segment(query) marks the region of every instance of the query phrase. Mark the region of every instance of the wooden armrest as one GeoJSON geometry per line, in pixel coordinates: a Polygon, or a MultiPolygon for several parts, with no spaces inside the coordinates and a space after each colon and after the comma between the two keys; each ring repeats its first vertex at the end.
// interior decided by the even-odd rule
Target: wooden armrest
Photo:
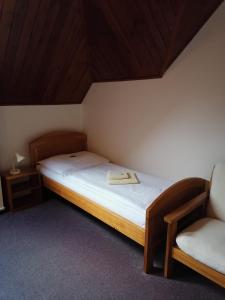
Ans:
{"type": "Polygon", "coordinates": [[[164,217],[164,221],[168,223],[169,224],[171,224],[178,221],[187,215],[191,212],[204,204],[205,204],[206,201],[208,197],[208,192],[204,192],[202,193],[191,200],[187,202],[170,213],[168,214],[164,217]]]}

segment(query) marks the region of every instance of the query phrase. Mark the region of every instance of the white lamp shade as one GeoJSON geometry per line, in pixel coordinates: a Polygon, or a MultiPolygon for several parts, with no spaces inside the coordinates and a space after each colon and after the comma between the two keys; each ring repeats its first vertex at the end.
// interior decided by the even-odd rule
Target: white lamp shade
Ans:
{"type": "Polygon", "coordinates": [[[18,153],[15,153],[16,157],[16,160],[18,163],[24,160],[26,158],[18,153]]]}

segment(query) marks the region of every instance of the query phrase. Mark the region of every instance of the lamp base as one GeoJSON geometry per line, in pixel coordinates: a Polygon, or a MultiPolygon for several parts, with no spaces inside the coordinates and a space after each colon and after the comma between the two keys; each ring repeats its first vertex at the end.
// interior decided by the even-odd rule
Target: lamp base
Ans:
{"type": "Polygon", "coordinates": [[[21,170],[19,169],[11,169],[10,172],[11,175],[17,175],[21,173],[21,170]]]}

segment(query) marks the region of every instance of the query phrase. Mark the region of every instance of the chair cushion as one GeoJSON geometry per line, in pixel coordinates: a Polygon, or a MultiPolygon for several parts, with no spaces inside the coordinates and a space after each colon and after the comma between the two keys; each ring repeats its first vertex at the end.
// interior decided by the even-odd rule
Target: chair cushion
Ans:
{"type": "Polygon", "coordinates": [[[225,274],[225,222],[216,219],[208,218],[202,218],[188,227],[179,234],[176,239],[177,244],[179,248],[192,257],[202,263],[212,268],[221,273],[225,274]]]}
{"type": "Polygon", "coordinates": [[[225,222],[225,163],[219,163],[214,168],[212,177],[209,201],[207,212],[207,216],[212,218],[216,218],[225,222]]]}

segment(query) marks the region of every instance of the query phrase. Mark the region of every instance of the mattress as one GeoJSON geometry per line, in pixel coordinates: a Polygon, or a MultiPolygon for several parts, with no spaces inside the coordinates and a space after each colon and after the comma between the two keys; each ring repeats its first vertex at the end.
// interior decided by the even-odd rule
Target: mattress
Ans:
{"type": "Polygon", "coordinates": [[[173,183],[172,181],[149,175],[138,172],[136,174],[140,183],[138,184],[116,185],[109,185],[107,182],[107,173],[109,170],[116,171],[121,171],[128,170],[123,167],[110,163],[106,163],[81,170],[67,176],[63,176],[58,173],[51,170],[44,166],[40,166],[40,172],[45,176],[86,197],[100,205],[125,218],[137,225],[143,228],[145,227],[146,208],[165,190],[173,183]]]}

